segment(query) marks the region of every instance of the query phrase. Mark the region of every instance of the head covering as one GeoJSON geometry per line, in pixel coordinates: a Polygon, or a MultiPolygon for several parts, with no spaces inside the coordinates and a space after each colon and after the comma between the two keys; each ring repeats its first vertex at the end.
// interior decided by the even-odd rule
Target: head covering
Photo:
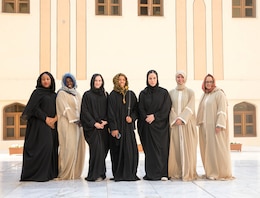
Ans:
{"type": "Polygon", "coordinates": [[[36,88],[31,95],[31,96],[22,114],[22,118],[25,120],[29,120],[35,113],[35,111],[41,100],[41,99],[47,95],[55,95],[56,98],[55,87],[55,81],[51,73],[50,73],[46,71],[42,73],[41,73],[37,80],[37,83],[36,88]],[[49,88],[43,87],[41,81],[41,79],[44,74],[46,74],[50,77],[51,81],[51,84],[49,88]]]}
{"type": "Polygon", "coordinates": [[[55,92],[55,87],[56,89],[54,77],[53,78],[52,74],[46,71],[42,73],[41,73],[37,80],[36,88],[50,89],[51,90],[54,92],[55,92]],[[50,77],[51,81],[51,84],[49,88],[47,88],[43,87],[41,80],[41,79],[44,74],[46,74],[50,77]]]}
{"type": "Polygon", "coordinates": [[[214,77],[212,76],[214,75],[208,74],[207,74],[204,79],[203,83],[202,84],[202,89],[205,93],[209,93],[213,91],[216,87],[215,81],[216,82],[214,77]],[[207,89],[206,86],[206,79],[207,77],[211,77],[213,82],[211,88],[212,89],[207,89]]]}
{"type": "Polygon", "coordinates": [[[154,70],[149,70],[147,73],[147,77],[146,82],[147,86],[145,90],[146,92],[151,93],[156,91],[159,86],[158,73],[154,70]],[[155,74],[157,78],[157,82],[155,86],[151,86],[148,81],[148,76],[152,73],[154,73],[155,74]]]}
{"type": "Polygon", "coordinates": [[[177,87],[175,88],[178,90],[182,90],[186,87],[185,84],[187,80],[187,77],[185,72],[181,70],[179,71],[177,71],[175,77],[177,83],[177,87]],[[179,75],[182,75],[184,79],[184,83],[182,85],[178,84],[177,80],[177,76],[179,75]]]}
{"type": "Polygon", "coordinates": [[[114,86],[113,90],[117,92],[118,92],[123,95],[123,103],[125,104],[126,102],[125,97],[126,93],[128,90],[128,80],[125,74],[122,73],[118,73],[118,74],[114,76],[113,81],[114,86]],[[126,82],[124,87],[122,87],[124,88],[120,87],[119,82],[119,77],[122,76],[125,78],[126,82]]]}
{"type": "Polygon", "coordinates": [[[90,88],[91,86],[90,90],[97,94],[101,95],[104,94],[106,95],[104,87],[104,80],[101,74],[95,73],[97,74],[93,74],[93,75],[90,82],[90,88]],[[102,80],[102,86],[101,84],[100,88],[95,88],[95,85],[94,87],[95,80],[97,76],[100,76],[102,80]]]}
{"type": "Polygon", "coordinates": [[[157,87],[159,86],[158,73],[154,70],[149,70],[147,73],[147,78],[146,83],[148,87],[153,87],[149,85],[148,78],[149,74],[154,73],[156,75],[157,79],[157,84],[154,86],[157,87]]]}
{"type": "Polygon", "coordinates": [[[63,77],[61,82],[62,86],[60,90],[58,91],[62,90],[66,92],[75,96],[77,94],[76,87],[77,89],[77,85],[75,77],[70,73],[65,73],[63,77]],[[66,79],[69,78],[71,79],[73,83],[73,87],[71,88],[67,87],[66,83],[66,79]]]}

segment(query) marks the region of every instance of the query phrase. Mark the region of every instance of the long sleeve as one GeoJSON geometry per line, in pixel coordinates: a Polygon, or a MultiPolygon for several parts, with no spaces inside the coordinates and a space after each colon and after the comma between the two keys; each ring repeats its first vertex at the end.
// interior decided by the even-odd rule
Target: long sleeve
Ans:
{"type": "Polygon", "coordinates": [[[217,107],[217,116],[216,127],[220,127],[226,129],[227,117],[227,101],[225,95],[222,91],[218,91],[218,93],[216,97],[217,102],[218,106],[217,107]]]}
{"type": "Polygon", "coordinates": [[[168,118],[171,108],[171,101],[168,91],[165,90],[163,93],[163,102],[160,109],[158,111],[154,113],[155,119],[160,121],[161,120],[169,119],[168,118]]]}
{"type": "Polygon", "coordinates": [[[116,99],[115,94],[110,94],[108,98],[108,118],[109,126],[111,130],[115,130],[119,129],[118,126],[116,115],[116,113],[114,112],[116,108],[116,99]]]}
{"type": "Polygon", "coordinates": [[[90,112],[92,112],[91,107],[91,100],[87,92],[85,92],[82,99],[81,108],[80,119],[84,128],[94,128],[94,125],[96,122],[95,118],[94,118],[90,112]]]}
{"type": "Polygon", "coordinates": [[[188,97],[184,100],[188,100],[188,101],[187,105],[184,106],[182,112],[177,116],[181,118],[181,121],[182,119],[185,124],[190,120],[190,119],[192,115],[195,115],[195,96],[193,91],[188,89],[186,93],[188,94],[183,97],[188,97]]]}
{"type": "Polygon", "coordinates": [[[79,104],[77,103],[81,102],[77,99],[77,97],[67,93],[63,91],[60,91],[57,96],[56,103],[58,117],[61,116],[63,116],[67,118],[70,123],[72,123],[79,120],[79,104]],[[75,109],[76,107],[76,111],[75,109]]]}

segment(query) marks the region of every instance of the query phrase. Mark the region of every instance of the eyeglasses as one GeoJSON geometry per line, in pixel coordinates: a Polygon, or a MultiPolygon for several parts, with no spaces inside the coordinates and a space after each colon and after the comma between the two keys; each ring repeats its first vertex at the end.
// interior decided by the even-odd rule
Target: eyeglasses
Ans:
{"type": "Polygon", "coordinates": [[[213,83],[213,81],[205,81],[205,83],[213,83]]]}

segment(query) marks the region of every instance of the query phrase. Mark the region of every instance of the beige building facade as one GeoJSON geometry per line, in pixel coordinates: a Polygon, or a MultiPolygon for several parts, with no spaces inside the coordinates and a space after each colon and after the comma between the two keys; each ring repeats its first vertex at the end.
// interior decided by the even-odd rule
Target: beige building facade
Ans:
{"type": "Polygon", "coordinates": [[[13,144],[23,144],[24,141],[5,137],[17,130],[16,121],[8,120],[9,107],[16,105],[21,106],[26,104],[36,84],[36,79],[42,71],[50,71],[56,79],[56,91],[60,88],[60,79],[64,73],[70,72],[76,76],[78,84],[78,90],[82,95],[89,87],[91,76],[95,73],[100,73],[104,76],[106,90],[110,92],[113,88],[112,79],[114,75],[120,72],[126,74],[130,83],[130,88],[138,96],[140,91],[146,86],[146,74],[148,70],[154,69],[158,72],[160,86],[170,90],[176,86],[175,75],[177,70],[185,70],[188,77],[187,86],[195,90],[196,102],[197,107],[202,93],[201,86],[204,76],[209,73],[213,74],[217,80],[217,85],[225,91],[229,102],[229,120],[230,140],[245,145],[260,146],[260,107],[260,58],[259,54],[260,48],[260,20],[258,16],[260,12],[259,4],[255,4],[255,17],[232,17],[232,0],[160,0],[162,16],[143,16],[139,14],[140,0],[119,0],[121,13],[119,16],[98,15],[96,6],[99,1],[91,0],[29,0],[29,13],[11,13],[3,12],[4,6],[4,0],[0,0],[0,57],[1,63],[0,82],[3,86],[3,91],[0,95],[0,149],[6,149],[13,144]]]}

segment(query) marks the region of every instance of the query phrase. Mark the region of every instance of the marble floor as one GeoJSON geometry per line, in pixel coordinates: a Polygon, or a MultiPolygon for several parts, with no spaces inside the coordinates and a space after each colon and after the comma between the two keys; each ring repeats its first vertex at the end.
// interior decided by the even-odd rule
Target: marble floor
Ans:
{"type": "MultiPolygon", "coordinates": [[[[240,198],[248,197],[253,198],[260,198],[260,147],[243,147],[242,152],[234,151],[231,152],[233,172],[236,179],[231,181],[214,181],[201,179],[190,182],[184,182],[179,180],[175,181],[146,181],[142,179],[140,181],[132,182],[115,182],[108,179],[100,182],[88,182],[84,180],[88,170],[88,161],[86,160],[84,171],[82,175],[82,179],[70,181],[29,182],[19,182],[22,160],[22,155],[9,155],[7,151],[0,151],[0,198],[28,198],[73,197],[77,198],[90,197],[96,197],[101,198],[105,197],[118,198],[138,197],[149,198],[183,197],[202,198],[214,197],[229,198],[233,197],[240,198]]],[[[141,179],[144,175],[144,155],[141,151],[138,170],[138,175],[141,179]]],[[[111,169],[111,163],[109,157],[106,159],[107,165],[107,177],[112,178],[111,169]]],[[[199,154],[197,169],[199,175],[205,174],[204,173],[199,154]]]]}

